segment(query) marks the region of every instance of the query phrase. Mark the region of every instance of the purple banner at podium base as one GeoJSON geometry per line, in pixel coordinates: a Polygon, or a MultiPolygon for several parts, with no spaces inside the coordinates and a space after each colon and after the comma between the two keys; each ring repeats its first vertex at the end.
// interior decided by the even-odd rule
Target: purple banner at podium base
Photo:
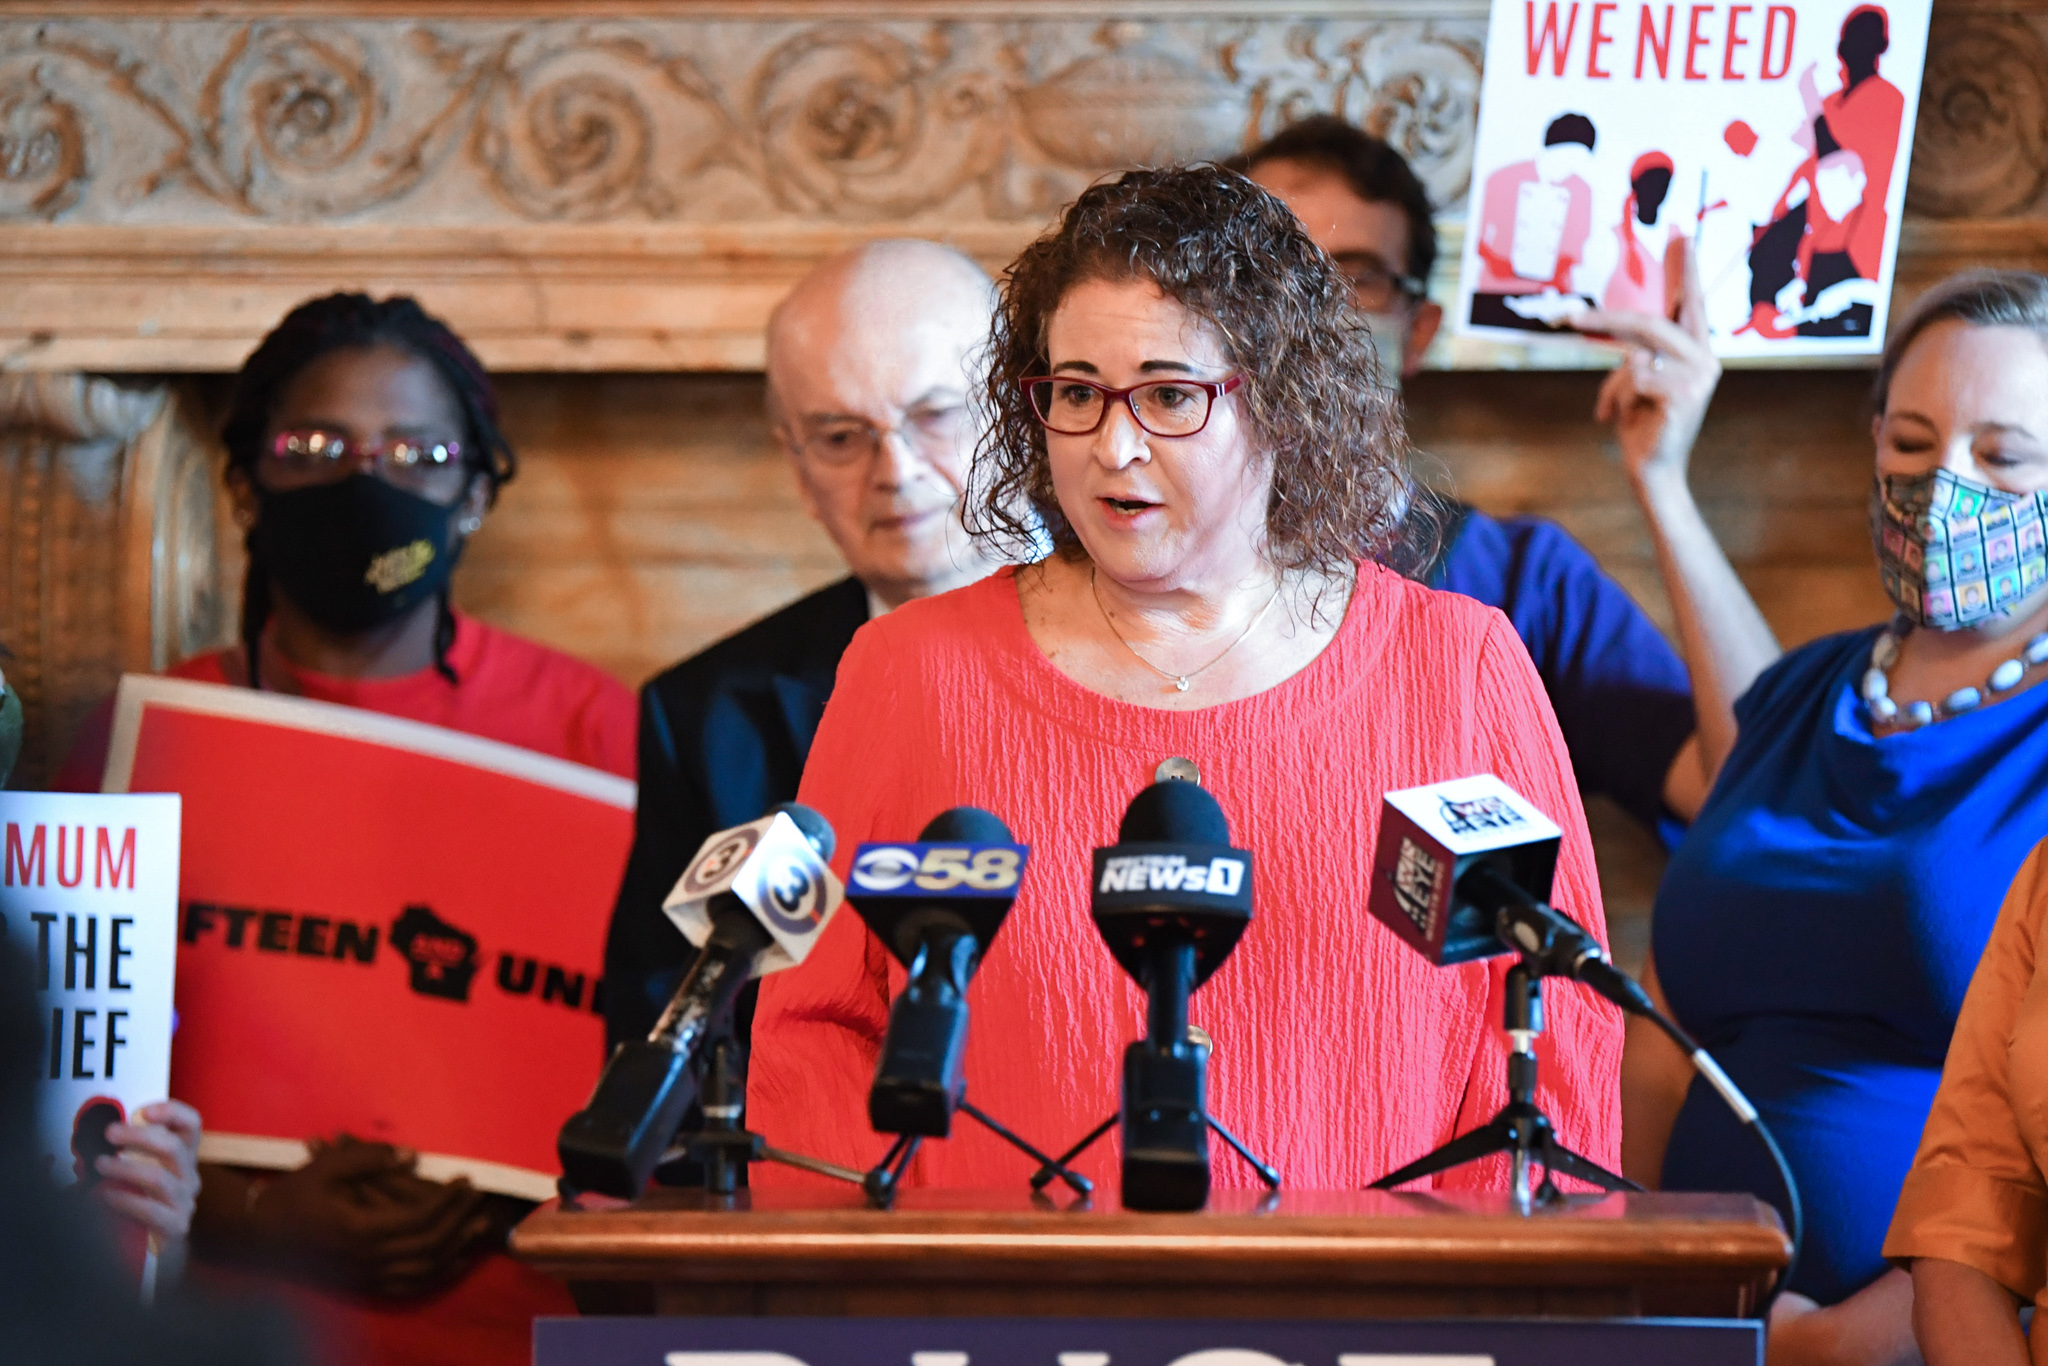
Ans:
{"type": "Polygon", "coordinates": [[[1655,1362],[1659,1366],[1761,1366],[1763,1337],[1756,1321],[1686,1320],[1233,1321],[1128,1319],[656,1318],[541,1319],[535,1323],[534,1366],[1596,1366],[1655,1362]]]}

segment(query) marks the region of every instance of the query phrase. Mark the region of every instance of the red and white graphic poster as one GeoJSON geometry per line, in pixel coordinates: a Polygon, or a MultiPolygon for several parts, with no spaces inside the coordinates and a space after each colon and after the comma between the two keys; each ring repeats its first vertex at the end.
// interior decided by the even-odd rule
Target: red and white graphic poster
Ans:
{"type": "Polygon", "coordinates": [[[184,802],[176,999],[180,1024],[170,1090],[205,1116],[208,1160],[283,1168],[305,1160],[304,1141],[343,1132],[418,1150],[421,1173],[537,1200],[552,1193],[558,1126],[585,1101],[604,1057],[600,975],[605,928],[631,838],[634,786],[618,777],[474,736],[331,704],[194,682],[127,676],[119,686],[106,790],[178,792],[184,802]]]}
{"type": "Polygon", "coordinates": [[[1713,347],[1723,357],[1809,358],[1877,353],[1884,339],[1931,0],[1673,3],[1608,0],[1493,0],[1479,113],[1457,317],[1463,331],[1502,340],[1557,333],[1587,307],[1671,313],[1663,261],[1674,239],[1692,242],[1699,261],[1713,347]]]}

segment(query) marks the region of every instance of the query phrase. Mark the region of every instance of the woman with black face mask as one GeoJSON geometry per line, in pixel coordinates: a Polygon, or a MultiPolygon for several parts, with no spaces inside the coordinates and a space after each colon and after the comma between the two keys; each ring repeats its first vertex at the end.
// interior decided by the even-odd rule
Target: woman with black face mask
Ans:
{"type": "MultiPolygon", "coordinates": [[[[229,487],[250,551],[239,646],[176,666],[172,676],[297,695],[447,727],[632,777],[636,708],[631,691],[595,668],[464,616],[450,606],[451,570],[514,466],[488,378],[465,344],[410,299],[338,294],[301,304],[256,348],[240,372],[223,430],[229,487]]],[[[391,1143],[309,1134],[309,1163],[282,1174],[205,1164],[193,1230],[198,1276],[237,1281],[250,1274],[295,1301],[337,1362],[527,1362],[533,1316],[574,1312],[565,1293],[502,1253],[504,1230],[519,1212],[503,1199],[419,1175],[399,1133],[391,1143]]],[[[66,768],[75,785],[94,786],[104,758],[80,754],[66,768]]],[[[187,1015],[206,1006],[181,992],[178,1005],[187,1015]]]]}

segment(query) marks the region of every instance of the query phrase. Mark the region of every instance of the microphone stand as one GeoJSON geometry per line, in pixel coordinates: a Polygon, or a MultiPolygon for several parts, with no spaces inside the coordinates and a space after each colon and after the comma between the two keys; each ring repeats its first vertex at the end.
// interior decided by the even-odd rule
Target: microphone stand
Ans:
{"type": "MultiPolygon", "coordinates": [[[[1120,1109],[1112,1114],[1065,1153],[1054,1159],[1049,1159],[1030,1180],[1034,1191],[1041,1191],[1054,1179],[1063,1175],[1065,1166],[1074,1161],[1118,1124],[1123,1115],[1120,1109]]],[[[1225,1141],[1254,1172],[1269,1191],[1277,1191],[1280,1187],[1280,1176],[1276,1169],[1255,1156],[1244,1143],[1210,1113],[1203,1111],[1200,1116],[1209,1129],[1225,1141]]]]}
{"type": "Polygon", "coordinates": [[[1560,1172],[1606,1191],[1640,1191],[1644,1188],[1560,1144],[1551,1123],[1535,1101],[1538,1063],[1533,1044],[1544,1025],[1541,986],[1542,974],[1526,954],[1507,972],[1503,1023],[1513,1045],[1507,1066],[1509,1101],[1492,1120],[1370,1184],[1372,1189],[1386,1190],[1505,1151],[1512,1157],[1512,1194],[1519,1212],[1529,1215],[1533,1206],[1560,1203],[1564,1198],[1552,1178],[1560,1172]],[[1541,1164],[1544,1173],[1541,1186],[1531,1191],[1531,1164],[1541,1164]]]}
{"type": "MultiPolygon", "coordinates": [[[[1281,1186],[1278,1171],[1254,1155],[1246,1145],[1201,1105],[1208,1039],[1188,1026],[1188,1000],[1193,991],[1196,953],[1190,941],[1147,946],[1144,980],[1147,990],[1148,1038],[1132,1045],[1125,1058],[1127,1098],[1135,1057],[1157,1068],[1160,1074],[1147,1089],[1153,1102],[1167,1101],[1164,1092],[1185,1087],[1179,1099],[1202,1124],[1222,1138],[1272,1191],[1281,1186]]],[[[1115,1126],[1124,1115],[1121,1108],[1055,1161],[1047,1161],[1031,1179],[1032,1189],[1041,1191],[1052,1179],[1115,1126]]],[[[1207,1183],[1205,1155],[1203,1183],[1207,1183]]]]}
{"type": "MultiPolygon", "coordinates": [[[[1041,1165],[1032,1182],[1034,1190],[1040,1190],[1053,1179],[1060,1179],[1078,1195],[1085,1197],[1092,1195],[1093,1185],[1089,1179],[1069,1169],[1068,1158],[1056,1159],[1048,1156],[1027,1141],[963,1098],[956,1108],[1041,1165]]],[[[900,1134],[887,1153],[876,1166],[859,1179],[872,1204],[877,1208],[886,1209],[892,1206],[901,1178],[921,1146],[924,1135],[900,1134]]]]}
{"type": "MultiPolygon", "coordinates": [[[[744,1050],[728,1028],[707,1042],[705,1078],[699,1102],[704,1124],[694,1133],[680,1134],[662,1157],[663,1164],[685,1159],[699,1162],[703,1171],[702,1188],[708,1195],[725,1202],[736,1196],[744,1174],[752,1162],[771,1161],[856,1185],[863,1183],[862,1173],[824,1160],[771,1147],[762,1137],[743,1127],[745,1079],[744,1050]]],[[[565,1204],[579,1193],[564,1179],[558,1184],[565,1204]]]]}

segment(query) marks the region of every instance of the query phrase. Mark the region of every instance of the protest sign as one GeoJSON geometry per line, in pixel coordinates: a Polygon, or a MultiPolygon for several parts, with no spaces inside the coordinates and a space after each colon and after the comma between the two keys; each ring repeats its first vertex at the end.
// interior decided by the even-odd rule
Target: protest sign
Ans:
{"type": "Polygon", "coordinates": [[[470,735],[332,704],[188,681],[125,677],[119,689],[105,787],[178,791],[185,799],[177,999],[182,1023],[171,1091],[205,1115],[207,1159],[279,1168],[304,1161],[307,1141],[345,1132],[418,1150],[422,1173],[534,1199],[552,1194],[556,1130],[586,1100],[604,1056],[600,971],[606,925],[631,837],[633,785],[615,776],[470,735]]]}
{"type": "Polygon", "coordinates": [[[1689,240],[1697,253],[1713,347],[1723,357],[1809,358],[1878,352],[1884,336],[1928,26],[1929,0],[1670,3],[1659,0],[1495,0],[1490,20],[1457,312],[1462,330],[1498,340],[1556,334],[1587,307],[1671,314],[1664,262],[1674,239],[1689,240]]]}
{"type": "MultiPolygon", "coordinates": [[[[107,1135],[110,1125],[130,1121],[140,1108],[169,1096],[180,847],[180,799],[174,795],[95,795],[0,791],[0,830],[4,830],[4,855],[0,855],[0,931],[29,962],[44,1038],[38,1061],[37,1129],[39,1154],[51,1179],[83,1196],[102,1180],[95,1161],[116,1152],[107,1135]]],[[[155,1293],[156,1243],[141,1225],[123,1223],[115,1242],[147,1301],[155,1293]]]]}
{"type": "Polygon", "coordinates": [[[169,1094],[181,803],[175,795],[104,796],[24,792],[0,792],[0,828],[4,828],[4,863],[0,863],[0,930],[29,961],[46,1036],[40,1066],[38,1125],[42,1158],[59,1184],[96,1183],[93,1159],[111,1153],[105,1129],[169,1094]]]}

